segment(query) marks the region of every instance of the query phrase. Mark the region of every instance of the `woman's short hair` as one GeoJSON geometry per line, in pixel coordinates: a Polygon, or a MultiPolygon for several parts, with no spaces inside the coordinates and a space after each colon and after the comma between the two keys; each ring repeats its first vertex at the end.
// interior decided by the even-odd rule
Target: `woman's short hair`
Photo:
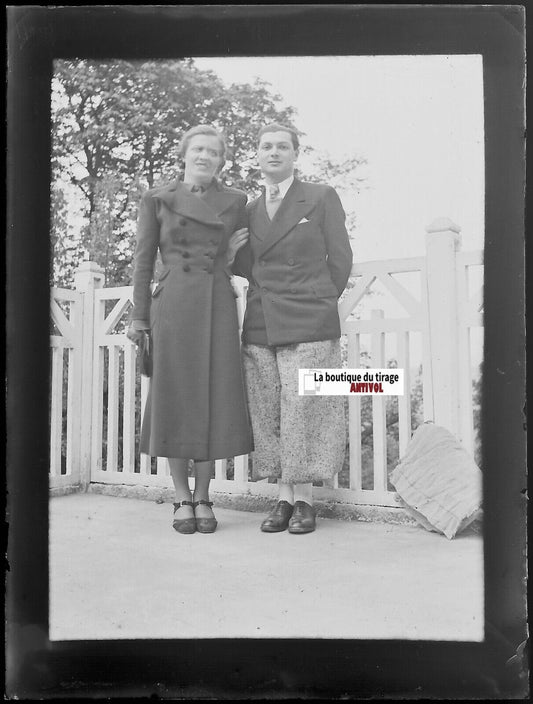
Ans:
{"type": "Polygon", "coordinates": [[[295,151],[298,151],[299,147],[299,139],[296,130],[292,127],[280,124],[281,123],[271,123],[262,127],[259,131],[257,137],[257,143],[259,143],[263,134],[267,133],[283,131],[289,133],[291,136],[292,143],[295,151]]]}
{"type": "Polygon", "coordinates": [[[218,138],[220,145],[220,154],[223,164],[225,160],[226,146],[224,135],[211,125],[198,125],[191,128],[184,133],[180,141],[178,150],[179,156],[183,158],[185,155],[191,140],[194,136],[201,135],[214,136],[218,138]]]}

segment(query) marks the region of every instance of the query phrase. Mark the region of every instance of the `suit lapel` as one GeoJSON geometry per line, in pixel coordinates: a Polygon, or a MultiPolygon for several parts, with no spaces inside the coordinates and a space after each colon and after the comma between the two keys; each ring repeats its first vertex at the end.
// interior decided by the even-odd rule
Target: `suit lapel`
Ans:
{"type": "Polygon", "coordinates": [[[248,215],[251,233],[259,240],[262,241],[266,233],[269,231],[270,223],[266,210],[264,202],[265,197],[264,193],[260,196],[248,206],[248,215]]]}
{"type": "Polygon", "coordinates": [[[157,192],[153,195],[160,199],[176,214],[213,226],[223,226],[223,222],[218,218],[221,214],[231,207],[237,198],[237,195],[225,191],[217,184],[212,185],[202,199],[190,192],[190,191],[178,181],[173,184],[157,192]]]}
{"type": "Polygon", "coordinates": [[[299,180],[295,179],[286,194],[280,206],[273,219],[268,232],[263,240],[259,250],[259,255],[263,254],[280,240],[291,230],[295,227],[301,219],[313,209],[315,205],[314,201],[307,198],[302,184],[299,180]]]}

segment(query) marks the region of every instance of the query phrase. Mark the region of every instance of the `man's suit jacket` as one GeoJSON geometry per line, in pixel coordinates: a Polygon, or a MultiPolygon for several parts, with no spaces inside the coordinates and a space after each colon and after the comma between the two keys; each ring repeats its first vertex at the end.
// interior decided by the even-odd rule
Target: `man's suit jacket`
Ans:
{"type": "Polygon", "coordinates": [[[339,338],[340,332],[337,299],[344,290],[351,271],[353,257],[345,224],[345,214],[336,191],[328,185],[307,183],[294,179],[272,221],[266,215],[264,194],[248,205],[250,240],[237,255],[233,272],[249,279],[249,285],[242,341],[254,343],[266,332],[266,341],[270,346],[339,338]]]}

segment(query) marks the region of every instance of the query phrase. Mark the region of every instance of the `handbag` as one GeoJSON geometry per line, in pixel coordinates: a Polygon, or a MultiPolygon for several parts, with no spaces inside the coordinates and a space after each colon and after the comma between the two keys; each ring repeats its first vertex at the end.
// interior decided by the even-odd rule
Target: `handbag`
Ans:
{"type": "Polygon", "coordinates": [[[152,344],[150,331],[143,331],[142,337],[138,344],[137,352],[139,360],[141,374],[147,377],[151,377],[152,373],[152,344]]]}

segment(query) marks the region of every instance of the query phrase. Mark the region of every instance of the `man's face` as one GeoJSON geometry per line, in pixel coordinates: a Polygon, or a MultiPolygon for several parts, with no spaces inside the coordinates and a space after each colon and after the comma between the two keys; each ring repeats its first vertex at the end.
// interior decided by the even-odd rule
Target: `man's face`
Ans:
{"type": "Polygon", "coordinates": [[[265,133],[261,136],[258,148],[258,159],[259,165],[264,176],[270,181],[274,183],[278,183],[284,180],[293,174],[294,166],[298,153],[294,148],[290,132],[278,131],[265,133]]]}

